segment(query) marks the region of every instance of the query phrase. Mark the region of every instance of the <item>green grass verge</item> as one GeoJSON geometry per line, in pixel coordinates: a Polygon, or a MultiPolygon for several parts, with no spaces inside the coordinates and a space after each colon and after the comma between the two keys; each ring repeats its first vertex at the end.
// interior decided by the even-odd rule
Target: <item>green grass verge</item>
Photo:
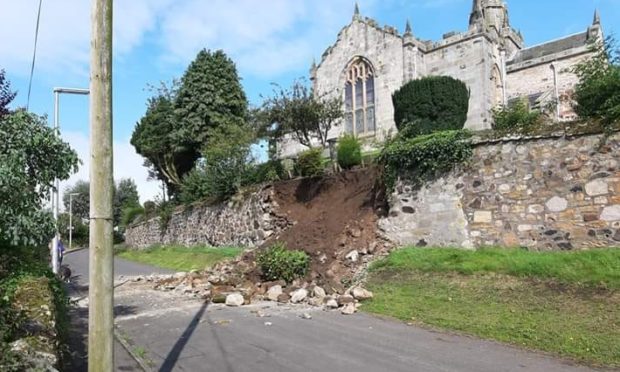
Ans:
{"type": "Polygon", "coordinates": [[[390,316],[409,322],[430,325],[553,353],[590,363],[620,367],[620,292],[618,288],[618,254],[610,250],[569,253],[537,253],[518,250],[505,250],[487,249],[475,252],[432,249],[404,249],[395,252],[386,259],[375,264],[371,269],[367,285],[374,293],[374,298],[363,306],[364,311],[390,316]]]}
{"type": "Polygon", "coordinates": [[[613,248],[597,250],[565,252],[533,252],[521,249],[491,248],[485,248],[474,251],[470,251],[455,249],[416,249],[412,248],[396,251],[387,258],[374,264],[371,269],[376,271],[382,269],[430,272],[454,272],[466,275],[489,273],[497,273],[526,278],[554,279],[566,283],[593,286],[598,286],[602,285],[611,288],[620,288],[620,249],[613,248]]]}
{"type": "Polygon", "coordinates": [[[117,255],[124,259],[178,271],[202,270],[213,265],[222,260],[235,257],[244,250],[240,248],[215,248],[202,246],[190,247],[178,246],[155,246],[142,250],[133,250],[123,249],[117,250],[117,255]]]}

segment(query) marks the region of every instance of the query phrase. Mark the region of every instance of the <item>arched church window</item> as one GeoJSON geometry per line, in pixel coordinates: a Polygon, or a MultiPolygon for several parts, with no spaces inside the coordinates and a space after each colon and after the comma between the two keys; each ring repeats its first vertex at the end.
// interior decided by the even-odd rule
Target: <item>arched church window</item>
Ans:
{"type": "Polygon", "coordinates": [[[359,136],[370,134],[375,132],[375,88],[373,71],[371,67],[365,60],[358,57],[349,67],[346,71],[346,81],[344,97],[345,105],[345,132],[359,136]]]}
{"type": "Polygon", "coordinates": [[[503,89],[504,89],[502,80],[502,76],[499,68],[496,64],[492,70],[491,80],[492,84],[492,94],[493,100],[492,104],[495,106],[503,104],[503,89]]]}

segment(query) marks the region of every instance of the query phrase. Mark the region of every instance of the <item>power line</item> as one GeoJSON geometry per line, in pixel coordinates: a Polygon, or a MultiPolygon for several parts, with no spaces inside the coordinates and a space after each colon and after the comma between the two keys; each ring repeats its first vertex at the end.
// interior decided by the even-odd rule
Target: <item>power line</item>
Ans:
{"type": "Polygon", "coordinates": [[[36,56],[38,38],[40,18],[41,12],[42,0],[39,0],[39,4],[37,17],[35,34],[34,45],[33,55],[31,68],[30,75],[28,91],[27,100],[26,111],[28,111],[32,85],[36,56]]]}

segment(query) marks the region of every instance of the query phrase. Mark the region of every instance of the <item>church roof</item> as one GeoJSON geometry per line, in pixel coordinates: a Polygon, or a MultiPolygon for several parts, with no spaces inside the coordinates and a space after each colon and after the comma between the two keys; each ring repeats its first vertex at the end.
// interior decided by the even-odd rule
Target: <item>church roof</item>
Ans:
{"type": "Polygon", "coordinates": [[[507,62],[507,65],[517,64],[522,62],[551,55],[575,48],[586,46],[588,43],[588,32],[587,31],[576,34],[535,46],[520,50],[513,59],[507,62]]]}

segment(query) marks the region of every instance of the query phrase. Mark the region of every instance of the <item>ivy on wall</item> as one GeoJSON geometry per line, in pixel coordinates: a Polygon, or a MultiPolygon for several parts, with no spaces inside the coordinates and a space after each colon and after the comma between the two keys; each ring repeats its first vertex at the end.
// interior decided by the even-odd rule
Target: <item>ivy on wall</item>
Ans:
{"type": "Polygon", "coordinates": [[[471,135],[467,130],[455,130],[438,132],[432,134],[410,138],[397,137],[386,145],[379,158],[384,170],[383,176],[386,187],[391,191],[394,187],[399,174],[408,173],[416,184],[420,184],[451,170],[457,165],[464,163],[472,156],[473,151],[470,139],[471,135]]]}

